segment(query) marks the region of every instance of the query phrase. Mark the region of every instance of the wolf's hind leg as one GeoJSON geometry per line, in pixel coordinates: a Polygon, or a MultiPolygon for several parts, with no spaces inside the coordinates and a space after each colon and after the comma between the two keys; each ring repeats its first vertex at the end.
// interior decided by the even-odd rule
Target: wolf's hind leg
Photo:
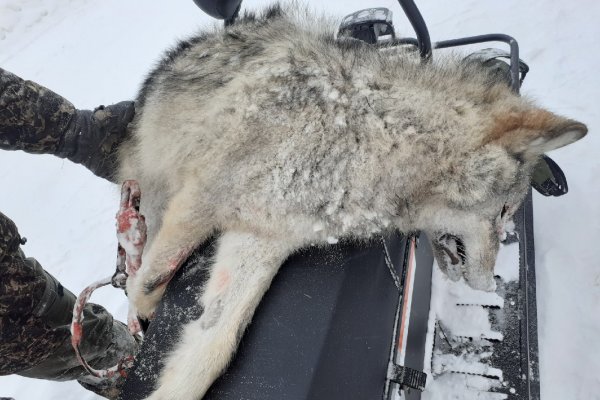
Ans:
{"type": "Polygon", "coordinates": [[[281,241],[274,241],[244,233],[226,232],[219,239],[215,260],[201,298],[201,303],[204,308],[202,316],[185,327],[180,341],[167,359],[159,380],[157,389],[147,400],[196,400],[202,398],[213,382],[223,371],[229,362],[245,329],[262,297],[282,263],[291,250],[291,246],[285,246],[281,241]]]}
{"type": "Polygon", "coordinates": [[[139,316],[144,317],[151,317],[166,288],[168,282],[194,249],[211,235],[214,228],[210,214],[203,212],[199,206],[200,203],[195,185],[187,185],[171,199],[164,214],[161,226],[148,250],[143,256],[142,266],[135,275],[128,278],[127,286],[128,296],[139,316]]]}

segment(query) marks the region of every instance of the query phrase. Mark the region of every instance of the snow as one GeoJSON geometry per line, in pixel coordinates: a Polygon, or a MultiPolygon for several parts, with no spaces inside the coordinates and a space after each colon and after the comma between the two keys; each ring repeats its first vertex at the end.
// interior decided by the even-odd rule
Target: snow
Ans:
{"type": "Polygon", "coordinates": [[[428,393],[423,396],[423,400],[499,400],[508,399],[507,395],[499,393],[490,393],[489,390],[498,385],[498,380],[487,378],[480,376],[465,375],[454,376],[445,375],[436,380],[432,388],[434,394],[428,393]],[[467,390],[462,389],[467,387],[467,390]]]}
{"type": "MultiPolygon", "coordinates": [[[[485,354],[476,355],[468,354],[462,354],[458,356],[450,354],[441,354],[434,358],[432,369],[434,373],[439,375],[448,372],[460,371],[460,373],[474,375],[478,375],[497,378],[501,383],[503,376],[501,369],[493,368],[486,364],[478,362],[486,358],[485,354]]],[[[487,354],[488,358],[491,354],[487,354]]]]}
{"type": "MultiPolygon", "coordinates": [[[[492,330],[488,312],[484,307],[477,306],[503,307],[504,301],[500,296],[493,292],[484,292],[470,288],[462,278],[455,282],[442,273],[435,261],[432,276],[432,296],[430,306],[431,312],[436,314],[439,321],[456,336],[502,340],[502,333],[492,330]]],[[[518,263],[518,256],[516,262],[518,263]]]]}
{"type": "MultiPolygon", "coordinates": [[[[488,366],[484,361],[492,355],[489,351],[469,353],[465,352],[459,355],[444,354],[433,346],[435,340],[448,340],[446,335],[450,333],[456,338],[471,338],[489,343],[488,340],[503,341],[503,334],[492,329],[490,321],[488,307],[504,307],[504,300],[494,292],[485,292],[471,289],[461,277],[458,281],[453,281],[441,271],[438,265],[434,262],[432,274],[432,290],[426,342],[426,349],[434,349],[433,353],[426,351],[425,371],[428,375],[427,387],[423,394],[423,400],[435,400],[463,398],[472,394],[486,399],[495,397],[485,392],[503,380],[502,370],[488,366]],[[485,379],[476,381],[486,383],[485,387],[477,387],[474,392],[469,388],[465,388],[465,374],[497,378],[497,380],[485,379]],[[441,337],[433,338],[436,333],[441,337]]],[[[502,262],[518,265],[519,257],[518,251],[512,258],[505,255],[502,262]]],[[[518,248],[518,244],[504,246],[509,248],[513,246],[518,248]]]]}
{"type": "Polygon", "coordinates": [[[327,242],[330,244],[336,244],[340,241],[337,238],[330,236],[327,237],[327,242]]]}
{"type": "MultiPolygon", "coordinates": [[[[485,2],[474,0],[450,2],[417,0],[434,40],[493,32],[507,33],[518,39],[523,57],[532,69],[525,81],[523,92],[549,109],[587,123],[591,133],[581,142],[550,154],[564,170],[569,180],[570,194],[560,198],[545,198],[534,194],[537,288],[542,394],[544,400],[597,399],[600,392],[600,267],[596,253],[600,230],[600,162],[599,109],[595,103],[600,88],[597,67],[600,63],[599,36],[600,1],[586,0],[575,2],[548,0],[485,2]]],[[[189,0],[175,2],[60,0],[0,0],[0,67],[53,89],[82,109],[133,98],[144,75],[160,53],[178,39],[214,22],[189,0]]],[[[67,287],[78,293],[89,283],[112,273],[116,255],[114,217],[118,207],[118,188],[91,175],[83,168],[50,156],[34,156],[16,152],[0,152],[1,211],[13,219],[29,240],[23,250],[36,258],[67,287]]],[[[12,396],[18,399],[98,399],[75,383],[56,383],[13,377],[0,377],[0,396],[12,396]]],[[[391,0],[372,2],[352,0],[312,1],[312,7],[341,17],[362,8],[384,6],[394,11],[394,21],[399,34],[413,34],[398,4],[391,0]]],[[[127,303],[123,295],[112,289],[103,289],[94,295],[94,300],[106,306],[122,320],[126,318],[127,303]]],[[[465,377],[474,388],[485,391],[485,384],[473,377],[465,377]]],[[[244,1],[245,8],[256,8],[266,0],[244,1]]],[[[495,398],[469,394],[460,398],[495,398]]]]}
{"type": "Polygon", "coordinates": [[[519,266],[518,262],[519,258],[519,247],[518,243],[512,243],[507,245],[501,244],[497,258],[494,271],[496,275],[502,278],[505,282],[518,281],[519,279],[519,266]]]}
{"type": "MultiPolygon", "coordinates": [[[[463,278],[453,281],[439,269],[438,263],[434,262],[432,274],[432,289],[426,343],[426,349],[433,349],[432,353],[426,350],[425,371],[428,375],[427,385],[423,395],[423,400],[450,399],[470,393],[471,389],[465,387],[464,374],[498,378],[495,383],[488,378],[478,382],[490,383],[485,388],[479,387],[474,391],[485,398],[490,398],[491,394],[485,392],[493,387],[493,384],[504,383],[502,371],[485,363],[486,358],[491,357],[493,349],[489,341],[501,341],[505,338],[501,332],[493,330],[490,322],[489,307],[504,308],[504,299],[495,293],[475,290],[469,287],[463,278]],[[490,349],[470,352],[463,350],[461,354],[445,354],[433,347],[436,340],[447,341],[470,337],[481,344],[480,349],[490,349]]],[[[516,278],[518,280],[519,248],[517,242],[501,247],[496,268],[511,272],[504,274],[512,277],[512,270],[517,269],[516,278]]]]}

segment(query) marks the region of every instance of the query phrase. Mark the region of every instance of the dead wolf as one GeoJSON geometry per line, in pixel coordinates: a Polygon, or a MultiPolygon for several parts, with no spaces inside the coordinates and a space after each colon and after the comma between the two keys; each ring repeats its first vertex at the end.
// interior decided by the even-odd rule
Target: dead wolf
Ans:
{"type": "Polygon", "coordinates": [[[128,281],[129,297],[141,316],[151,316],[164,291],[166,281],[195,247],[217,232],[219,237],[208,280],[198,298],[205,311],[199,319],[188,324],[164,368],[151,400],[199,399],[226,367],[255,309],[283,261],[295,250],[311,244],[322,245],[341,239],[364,241],[381,231],[425,231],[432,240],[439,265],[463,275],[471,286],[488,291],[494,287],[493,268],[504,226],[526,195],[533,167],[543,153],[578,140],[588,132],[584,124],[547,112],[513,93],[502,79],[489,75],[481,67],[451,59],[424,65],[408,54],[382,51],[354,39],[334,39],[334,25],[296,8],[271,7],[259,17],[247,16],[234,26],[197,35],[173,48],[148,76],[137,101],[137,113],[127,142],[121,147],[119,179],[137,179],[145,197],[141,205],[148,222],[149,245],[140,271],[128,281]]]}

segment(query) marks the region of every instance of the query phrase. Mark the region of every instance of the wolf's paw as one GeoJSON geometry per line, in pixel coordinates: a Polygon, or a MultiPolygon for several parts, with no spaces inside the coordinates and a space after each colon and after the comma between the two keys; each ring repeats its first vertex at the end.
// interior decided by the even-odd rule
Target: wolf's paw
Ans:
{"type": "Polygon", "coordinates": [[[136,279],[129,278],[127,284],[127,294],[132,307],[136,312],[138,317],[146,319],[153,319],[155,312],[155,310],[163,295],[165,290],[165,285],[152,286],[152,283],[140,276],[136,276],[136,279]]]}

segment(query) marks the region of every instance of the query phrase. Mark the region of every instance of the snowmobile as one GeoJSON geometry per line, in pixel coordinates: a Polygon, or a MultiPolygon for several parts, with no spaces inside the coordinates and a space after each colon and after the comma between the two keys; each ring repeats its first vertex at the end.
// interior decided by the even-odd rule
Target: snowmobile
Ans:
{"type": "MultiPolygon", "coordinates": [[[[538,359],[532,198],[530,193],[515,217],[515,232],[504,241],[514,273],[498,275],[496,293],[478,293],[444,284],[424,233],[400,234],[378,237],[368,244],[340,243],[324,248],[306,248],[286,261],[262,301],[229,368],[213,385],[204,398],[209,400],[400,399],[436,398],[436,391],[443,391],[445,398],[470,399],[540,399],[538,359]],[[450,321],[444,310],[453,314],[450,321]]],[[[337,36],[365,41],[386,51],[402,46],[415,51],[423,62],[430,62],[438,49],[491,42],[501,42],[509,45],[509,51],[486,49],[469,55],[465,62],[478,62],[504,76],[512,89],[517,93],[529,68],[520,58],[517,41],[508,35],[494,34],[431,42],[426,24],[413,0],[398,0],[416,34],[416,38],[396,38],[391,11],[385,8],[374,8],[358,11],[343,19],[337,36]]],[[[170,283],[155,317],[146,330],[142,347],[121,394],[121,400],[145,399],[152,391],[163,359],[177,340],[183,324],[199,317],[203,312],[191,287],[200,287],[206,279],[206,266],[214,250],[214,240],[208,240],[190,256],[170,283]]],[[[566,180],[559,167],[545,156],[539,166],[533,187],[545,196],[560,196],[568,191],[566,180]]],[[[193,0],[204,12],[229,24],[235,24],[242,0],[193,0]]]]}

